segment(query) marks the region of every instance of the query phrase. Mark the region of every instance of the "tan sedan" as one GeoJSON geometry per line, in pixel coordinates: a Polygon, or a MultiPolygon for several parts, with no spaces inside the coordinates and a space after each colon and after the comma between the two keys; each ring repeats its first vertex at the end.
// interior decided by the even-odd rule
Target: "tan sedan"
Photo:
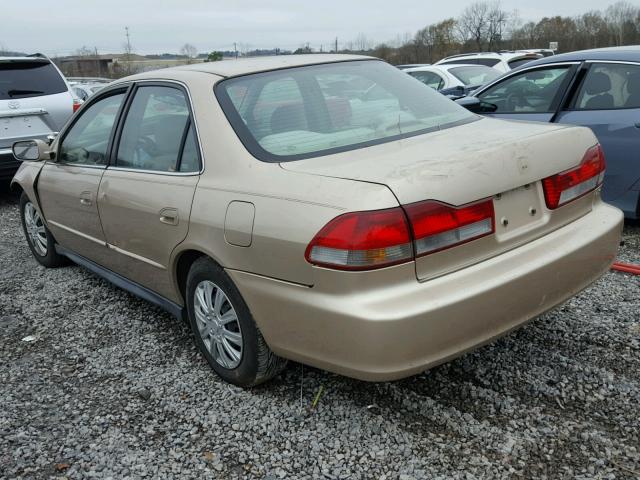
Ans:
{"type": "Polygon", "coordinates": [[[87,101],[50,146],[40,141],[15,143],[14,154],[25,161],[13,181],[23,191],[20,205],[25,233],[34,257],[47,268],[63,265],[69,259],[190,322],[196,343],[215,371],[227,381],[248,387],[277,375],[287,358],[365,380],[391,380],[415,374],[504,334],[571,297],[601,276],[616,256],[622,224],[622,212],[600,201],[600,188],[606,164],[595,136],[586,128],[497,120],[476,116],[388,64],[368,57],[311,55],[214,62],[145,73],[116,81],[87,101]]]}

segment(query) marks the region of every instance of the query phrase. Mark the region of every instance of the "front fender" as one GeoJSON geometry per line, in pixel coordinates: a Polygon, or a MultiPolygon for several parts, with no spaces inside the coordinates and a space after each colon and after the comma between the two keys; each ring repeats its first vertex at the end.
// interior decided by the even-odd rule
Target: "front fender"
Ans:
{"type": "Polygon", "coordinates": [[[46,162],[23,162],[11,181],[10,186],[12,190],[19,186],[26,194],[33,203],[46,224],[46,220],[41,208],[36,186],[41,171],[45,163],[46,162]]]}

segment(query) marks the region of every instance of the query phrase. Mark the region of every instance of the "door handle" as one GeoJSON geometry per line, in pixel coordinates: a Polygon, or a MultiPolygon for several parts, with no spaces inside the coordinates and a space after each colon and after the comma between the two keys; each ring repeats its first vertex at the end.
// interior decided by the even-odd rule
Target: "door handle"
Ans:
{"type": "Polygon", "coordinates": [[[179,224],[178,210],[174,208],[165,208],[160,211],[160,216],[159,218],[160,222],[168,225],[172,225],[174,226],[179,224]]]}

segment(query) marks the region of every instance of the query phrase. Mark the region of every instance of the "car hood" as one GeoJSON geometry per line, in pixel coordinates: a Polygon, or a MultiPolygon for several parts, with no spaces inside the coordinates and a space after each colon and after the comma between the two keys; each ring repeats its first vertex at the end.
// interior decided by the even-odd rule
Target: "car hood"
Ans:
{"type": "Polygon", "coordinates": [[[433,199],[456,205],[460,205],[529,184],[578,164],[587,149],[597,142],[589,130],[584,128],[478,117],[477,121],[463,125],[417,136],[328,156],[281,163],[283,169],[308,174],[348,179],[387,185],[402,205],[426,199],[433,199]]]}

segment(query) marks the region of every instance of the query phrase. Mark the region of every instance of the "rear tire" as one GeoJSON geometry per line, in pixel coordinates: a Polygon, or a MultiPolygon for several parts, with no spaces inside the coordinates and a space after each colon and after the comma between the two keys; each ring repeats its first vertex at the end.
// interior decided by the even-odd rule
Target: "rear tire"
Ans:
{"type": "Polygon", "coordinates": [[[32,253],[36,260],[42,265],[48,268],[57,268],[68,264],[69,262],[67,258],[58,254],[55,249],[55,239],[44,223],[40,213],[24,191],[20,198],[20,216],[23,229],[27,242],[32,253]]]}
{"type": "Polygon", "coordinates": [[[189,320],[196,344],[215,372],[225,381],[243,387],[251,387],[270,380],[285,368],[287,361],[275,355],[269,348],[265,341],[240,293],[224,270],[208,257],[202,257],[194,262],[188,274],[186,288],[186,301],[189,320]]]}

